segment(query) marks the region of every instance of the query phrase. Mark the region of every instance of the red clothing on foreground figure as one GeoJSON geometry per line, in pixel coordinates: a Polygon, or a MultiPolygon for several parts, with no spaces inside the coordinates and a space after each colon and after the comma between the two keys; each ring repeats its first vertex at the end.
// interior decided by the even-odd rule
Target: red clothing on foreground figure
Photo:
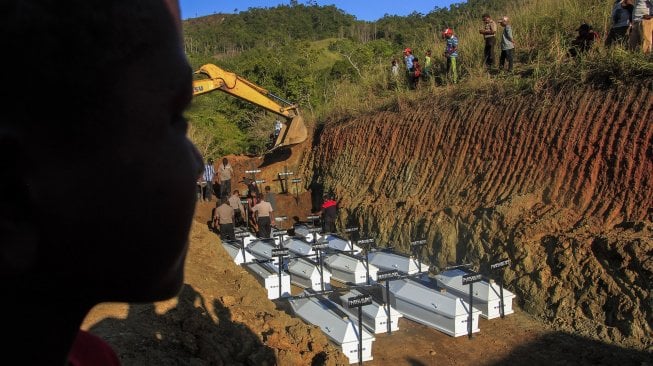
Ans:
{"type": "Polygon", "coordinates": [[[76,338],[68,358],[68,365],[73,366],[121,366],[120,362],[115,352],[110,345],[100,338],[84,330],[80,330],[76,338]]]}

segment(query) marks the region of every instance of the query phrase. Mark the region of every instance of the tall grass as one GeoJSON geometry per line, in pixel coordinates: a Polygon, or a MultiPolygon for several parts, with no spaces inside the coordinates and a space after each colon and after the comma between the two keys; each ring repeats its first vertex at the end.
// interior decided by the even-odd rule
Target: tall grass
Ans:
{"type": "MultiPolygon", "coordinates": [[[[605,86],[614,85],[623,85],[653,76],[653,57],[636,52],[629,52],[619,47],[607,49],[603,46],[610,24],[610,15],[614,0],[529,0],[507,7],[502,14],[490,14],[496,22],[503,14],[510,18],[516,44],[515,55],[515,65],[513,74],[490,72],[483,65],[484,38],[478,33],[483,23],[481,19],[466,17],[451,25],[459,39],[459,84],[447,85],[442,82],[446,61],[442,55],[446,43],[436,34],[425,34],[412,48],[421,60],[427,48],[433,51],[433,71],[437,74],[430,82],[422,83],[417,91],[409,91],[401,73],[398,86],[393,87],[389,80],[389,60],[369,67],[358,82],[347,81],[333,87],[333,97],[323,111],[327,119],[338,120],[347,115],[355,115],[369,110],[389,108],[389,101],[397,101],[407,97],[417,98],[429,94],[447,94],[456,99],[481,95],[492,96],[498,93],[509,96],[540,92],[563,85],[568,88],[589,84],[605,86]],[[576,30],[581,23],[590,23],[601,36],[601,40],[587,53],[575,58],[570,58],[567,53],[571,43],[577,34],[576,30]]],[[[498,63],[500,51],[499,41],[503,28],[498,25],[495,67],[498,63]]],[[[401,61],[400,49],[395,58],[401,61]]]]}

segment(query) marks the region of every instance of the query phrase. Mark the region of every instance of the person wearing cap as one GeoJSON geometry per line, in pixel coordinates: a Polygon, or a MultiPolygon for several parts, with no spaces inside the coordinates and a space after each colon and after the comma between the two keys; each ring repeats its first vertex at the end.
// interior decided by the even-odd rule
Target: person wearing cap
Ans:
{"type": "Polygon", "coordinates": [[[640,50],[645,53],[651,53],[653,41],[653,1],[649,0],[635,0],[632,15],[632,25],[629,37],[629,49],[634,51],[636,50],[640,50]]]}
{"type": "Polygon", "coordinates": [[[447,61],[446,68],[447,78],[450,78],[453,83],[457,83],[457,72],[456,61],[458,54],[458,39],[451,28],[447,28],[442,32],[442,36],[445,41],[445,47],[444,56],[447,61]]]}
{"type": "Polygon", "coordinates": [[[499,69],[503,69],[506,61],[508,61],[508,72],[512,72],[513,68],[513,55],[515,46],[512,32],[512,28],[509,22],[509,18],[507,16],[503,16],[499,22],[500,25],[504,28],[502,33],[501,42],[501,51],[499,63],[499,69]]]}
{"type": "Polygon", "coordinates": [[[483,22],[483,26],[480,30],[479,33],[483,35],[485,44],[484,49],[484,62],[487,67],[490,68],[493,66],[494,60],[494,46],[496,42],[496,38],[497,26],[494,20],[490,16],[489,14],[485,14],[482,16],[483,22]]]}
{"type": "Polygon", "coordinates": [[[569,50],[569,55],[574,57],[581,53],[588,51],[599,38],[599,34],[594,31],[590,25],[586,23],[582,23],[577,29],[578,35],[572,42],[572,46],[569,50]]]}
{"type": "Polygon", "coordinates": [[[409,87],[413,86],[412,85],[413,78],[411,73],[414,71],[414,55],[412,54],[412,50],[409,48],[405,48],[404,52],[404,60],[406,68],[406,75],[409,87]]]}

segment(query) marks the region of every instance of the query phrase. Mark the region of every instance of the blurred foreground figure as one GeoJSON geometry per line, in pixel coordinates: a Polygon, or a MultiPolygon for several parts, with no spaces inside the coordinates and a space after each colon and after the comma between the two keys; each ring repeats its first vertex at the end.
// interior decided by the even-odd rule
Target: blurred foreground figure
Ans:
{"type": "Polygon", "coordinates": [[[3,331],[8,335],[2,347],[4,358],[25,365],[115,365],[119,361],[111,348],[99,338],[78,330],[89,309],[101,302],[150,302],[173,298],[181,288],[189,230],[194,209],[196,179],[202,168],[201,158],[186,136],[186,122],[182,114],[191,99],[191,72],[181,46],[179,9],[176,0],[74,0],[62,2],[45,0],[9,0],[3,2],[0,23],[3,54],[10,55],[2,71],[3,117],[0,121],[0,281],[2,297],[3,331]]]}

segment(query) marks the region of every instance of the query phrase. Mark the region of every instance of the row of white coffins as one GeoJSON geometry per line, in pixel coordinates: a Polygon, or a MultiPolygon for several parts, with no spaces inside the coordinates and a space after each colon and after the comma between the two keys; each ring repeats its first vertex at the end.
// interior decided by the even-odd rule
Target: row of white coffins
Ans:
{"type": "MultiPolygon", "coordinates": [[[[306,289],[305,294],[331,290],[331,278],[348,286],[376,284],[378,272],[395,270],[403,275],[413,275],[382,282],[382,298],[362,307],[364,332],[378,333],[398,330],[398,318],[403,316],[454,337],[479,332],[478,321],[479,316],[490,319],[498,317],[502,305],[505,315],[513,314],[512,302],[515,295],[507,290],[501,289],[492,281],[481,281],[473,284],[473,308],[468,303],[470,284],[463,285],[463,277],[469,272],[465,269],[454,269],[441,272],[432,279],[425,274],[421,275],[423,264],[412,257],[386,251],[375,251],[367,253],[367,264],[360,250],[346,240],[336,235],[327,235],[326,240],[329,244],[321,264],[312,244],[303,238],[294,237],[275,241],[271,239],[252,239],[246,242],[222,242],[224,246],[236,263],[240,264],[254,274],[268,290],[268,298],[289,297],[291,293],[290,283],[306,289]],[[273,249],[288,248],[288,255],[281,265],[287,270],[279,270],[279,257],[273,256],[273,249]],[[503,305],[500,300],[501,291],[503,295],[503,305]],[[390,303],[389,313],[387,307],[390,303]]],[[[347,308],[345,299],[360,294],[354,288],[335,301],[323,295],[292,297],[288,300],[295,314],[307,322],[318,326],[334,343],[339,344],[352,363],[358,362],[357,312],[347,308]]],[[[374,337],[363,333],[362,361],[372,360],[371,350],[374,337]]]]}

